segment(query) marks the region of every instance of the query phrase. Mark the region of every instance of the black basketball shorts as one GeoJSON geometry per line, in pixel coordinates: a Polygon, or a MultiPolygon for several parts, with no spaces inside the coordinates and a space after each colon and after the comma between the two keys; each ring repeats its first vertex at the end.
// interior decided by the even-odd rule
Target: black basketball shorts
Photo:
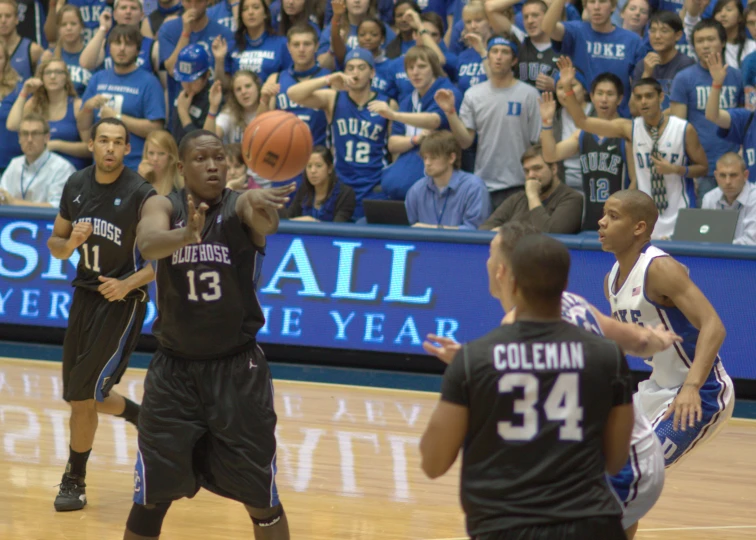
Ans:
{"type": "Polygon", "coordinates": [[[626,540],[626,536],[622,527],[620,516],[603,516],[553,524],[524,526],[506,530],[486,533],[474,536],[473,540],[604,540],[626,540]]]}
{"type": "Polygon", "coordinates": [[[138,449],[134,481],[134,502],[141,504],[167,503],[185,497],[193,497],[201,486],[217,494],[243,503],[255,508],[269,508],[279,504],[275,481],[276,465],[276,447],[275,430],[277,419],[273,404],[273,386],[268,364],[261,350],[256,347],[231,357],[210,361],[198,361],[175,358],[158,351],[152,360],[146,377],[138,429],[138,449]]]}
{"type": "Polygon", "coordinates": [[[92,399],[102,402],[108,395],[113,386],[119,382],[128,365],[129,357],[136,347],[143,325],[147,304],[140,299],[132,298],[111,303],[98,292],[76,287],[73,296],[63,348],[63,397],[65,401],[81,401],[92,399]]]}

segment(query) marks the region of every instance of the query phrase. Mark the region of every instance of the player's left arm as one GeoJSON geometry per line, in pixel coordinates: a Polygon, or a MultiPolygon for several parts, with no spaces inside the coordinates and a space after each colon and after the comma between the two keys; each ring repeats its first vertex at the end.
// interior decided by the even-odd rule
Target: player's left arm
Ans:
{"type": "Polygon", "coordinates": [[[670,347],[673,343],[682,341],[681,337],[666,329],[661,325],[656,328],[649,328],[630,323],[622,323],[602,313],[592,305],[591,310],[597,321],[605,337],[617,343],[623,351],[634,356],[647,358],[670,347]]]}
{"type": "Polygon", "coordinates": [[[698,178],[708,175],[708,162],[706,154],[701,144],[696,130],[691,123],[687,123],[685,135],[685,150],[688,158],[691,164],[687,168],[687,174],[683,173],[686,178],[698,178]]]}
{"type": "Polygon", "coordinates": [[[673,428],[677,429],[678,423],[683,431],[688,426],[693,427],[696,421],[700,421],[702,417],[701,401],[699,390],[705,383],[711,371],[719,350],[726,335],[725,329],[715,309],[696,285],[692,282],[685,268],[671,257],[660,257],[653,260],[648,269],[647,286],[650,299],[662,304],[667,300],[671,301],[699,331],[694,358],[687,377],[680,391],[665,415],[665,420],[674,414],[673,428]]]}
{"type": "Polygon", "coordinates": [[[252,240],[255,245],[261,247],[265,245],[265,236],[276,233],[279,223],[279,216],[278,211],[283,208],[289,200],[288,195],[297,189],[294,182],[274,188],[248,190],[237,199],[236,206],[237,214],[251,230],[252,240]]]}
{"type": "Polygon", "coordinates": [[[429,478],[434,479],[446,473],[451,467],[456,459],[467,433],[469,412],[468,407],[442,400],[438,402],[435,408],[420,442],[421,464],[423,470],[429,478]]]}

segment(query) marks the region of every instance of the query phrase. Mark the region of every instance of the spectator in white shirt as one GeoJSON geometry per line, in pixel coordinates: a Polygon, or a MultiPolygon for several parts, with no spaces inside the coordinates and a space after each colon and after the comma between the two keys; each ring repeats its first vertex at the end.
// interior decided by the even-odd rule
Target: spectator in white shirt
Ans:
{"type": "Polygon", "coordinates": [[[715,176],[718,186],[704,196],[702,208],[735,211],[739,213],[733,245],[756,245],[756,187],[748,181],[748,170],[742,157],[735,153],[731,152],[723,155],[717,162],[715,176]]]}
{"type": "Polygon", "coordinates": [[[0,181],[0,205],[48,207],[58,207],[64,185],[69,177],[76,171],[69,161],[46,149],[50,139],[50,130],[48,122],[40,114],[30,113],[23,117],[18,134],[23,155],[12,159],[9,165],[4,172],[0,181]]]}

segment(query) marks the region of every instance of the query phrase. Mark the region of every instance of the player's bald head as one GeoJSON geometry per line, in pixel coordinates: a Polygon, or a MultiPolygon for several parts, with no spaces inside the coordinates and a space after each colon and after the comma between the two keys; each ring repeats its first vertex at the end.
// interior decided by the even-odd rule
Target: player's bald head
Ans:
{"type": "Polygon", "coordinates": [[[630,215],[634,222],[637,223],[642,221],[646,223],[648,234],[650,235],[654,228],[658,218],[658,211],[656,205],[651,197],[647,194],[641,191],[628,189],[618,191],[611,195],[610,199],[614,199],[621,204],[622,211],[630,215]]]}
{"type": "Polygon", "coordinates": [[[202,129],[203,130],[194,130],[190,132],[181,139],[178,149],[179,157],[180,161],[184,161],[189,152],[197,143],[200,138],[209,137],[215,139],[222,147],[222,141],[216,134],[210,131],[202,129]]]}

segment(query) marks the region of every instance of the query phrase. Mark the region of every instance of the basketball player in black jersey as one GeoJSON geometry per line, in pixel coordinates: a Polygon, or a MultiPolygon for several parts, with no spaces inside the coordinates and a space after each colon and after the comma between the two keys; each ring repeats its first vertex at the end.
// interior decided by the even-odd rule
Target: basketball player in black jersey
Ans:
{"type": "Polygon", "coordinates": [[[570,324],[561,319],[562,294],[566,287],[570,264],[568,251],[560,242],[543,235],[529,235],[520,240],[507,259],[494,242],[487,265],[492,293],[509,286],[516,305],[515,324],[500,327],[463,347],[446,370],[440,399],[421,441],[422,468],[431,479],[443,474],[451,467],[460,449],[464,447],[461,480],[461,497],[469,534],[476,540],[530,539],[542,540],[626,539],[620,520],[622,510],[605,478],[605,471],[615,475],[627,462],[633,422],[632,383],[625,358],[616,344],[570,324]]]}
{"type": "Polygon", "coordinates": [[[152,331],[160,344],[147,373],[140,417],[133,506],[126,525],[125,540],[158,539],[164,517],[173,500],[194,496],[201,487],[244,504],[254,524],[255,539],[289,539],[288,523],[275,486],[276,448],[272,379],[266,359],[256,342],[256,335],[265,322],[255,291],[267,237],[278,229],[278,209],[282,208],[295,184],[272,189],[248,191],[242,195],[226,188],[227,161],[221,140],[212,132],[197,129],[183,137],[179,147],[179,169],[184,174],[186,189],[165,197],[158,196],[147,201],[138,230],[138,247],[145,258],[157,261],[158,316],[152,331]]]}
{"type": "Polygon", "coordinates": [[[64,188],[48,247],[55,258],[68,260],[77,250],[79,259],[73,285],[75,289],[63,349],[63,398],[71,406],[70,429],[70,456],[54,505],[57,511],[81,510],[86,504],[85,482],[86,468],[98,423],[98,412],[116,415],[136,425],[139,412],[138,405],[110,390],[118,383],[128,364],[128,358],[135,348],[142,329],[148,298],[146,285],[155,278],[152,266],[144,263],[136,250],[136,228],[144,202],[156,192],[135,172],[124,166],[123,159],[130,151],[128,130],[120,120],[111,118],[100,121],[92,127],[89,149],[93,154],[94,164],[71,175],[64,188]]]}

